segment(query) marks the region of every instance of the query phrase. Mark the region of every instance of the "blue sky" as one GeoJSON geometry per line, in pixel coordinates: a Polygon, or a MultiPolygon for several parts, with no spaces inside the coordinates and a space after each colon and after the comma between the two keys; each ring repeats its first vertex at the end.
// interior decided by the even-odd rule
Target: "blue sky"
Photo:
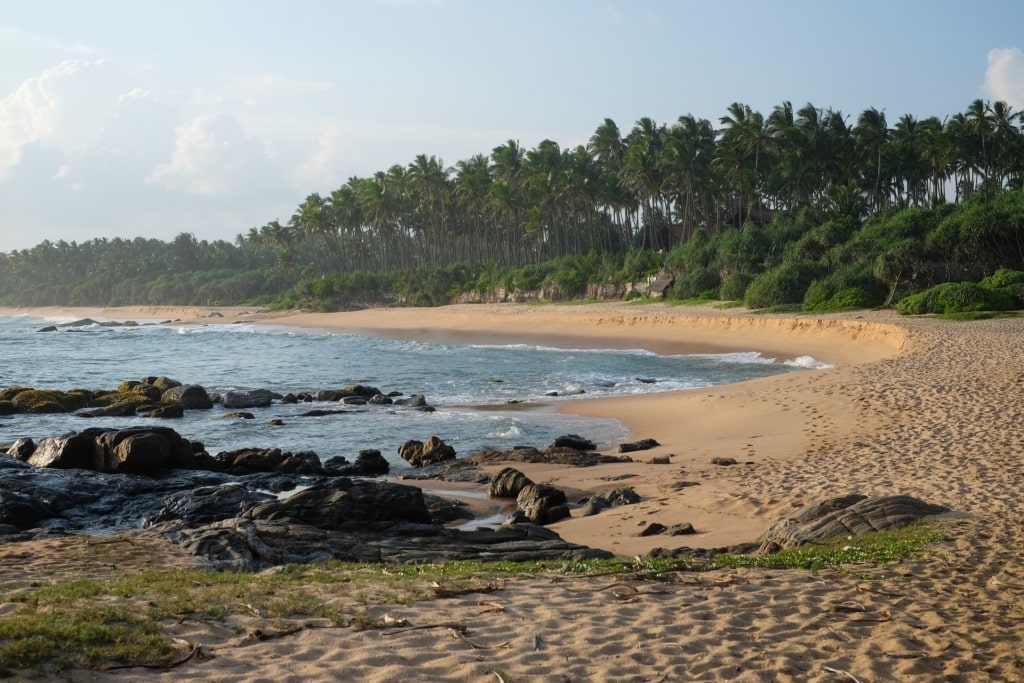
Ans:
{"type": "Polygon", "coordinates": [[[626,132],[644,115],[669,125],[684,113],[716,120],[737,100],[767,114],[782,101],[837,109],[854,119],[867,107],[883,108],[892,123],[903,113],[942,117],[964,110],[973,99],[1003,100],[1024,110],[1024,3],[999,0],[980,3],[896,0],[863,2],[631,0],[429,0],[181,1],[121,0],[5,2],[0,9],[0,251],[28,248],[46,239],[82,242],[97,237],[152,237],[167,240],[184,231],[203,239],[228,239],[275,219],[285,222],[310,192],[328,193],[350,178],[409,163],[418,153],[435,154],[449,165],[514,138],[529,148],[549,137],[564,147],[584,143],[607,116],[626,132]]]}

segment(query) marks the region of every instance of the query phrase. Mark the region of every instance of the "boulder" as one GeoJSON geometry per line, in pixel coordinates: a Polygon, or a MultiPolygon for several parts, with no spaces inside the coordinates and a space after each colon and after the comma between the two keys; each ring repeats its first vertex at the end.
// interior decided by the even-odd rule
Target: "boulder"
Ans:
{"type": "Polygon", "coordinates": [[[520,492],[526,487],[534,483],[520,471],[510,467],[506,467],[497,473],[492,479],[488,487],[488,496],[492,498],[517,498],[520,492]]]}
{"type": "Polygon", "coordinates": [[[78,469],[96,469],[97,449],[96,438],[108,430],[100,428],[94,428],[56,437],[48,437],[40,440],[35,450],[26,458],[26,462],[35,467],[43,468],[78,469]]]}
{"type": "Polygon", "coordinates": [[[633,442],[620,444],[618,449],[620,453],[636,452],[637,451],[648,450],[660,446],[660,443],[653,439],[649,438],[633,442]]]}
{"type": "Polygon", "coordinates": [[[415,440],[408,441],[399,448],[399,455],[414,467],[421,467],[455,459],[456,455],[454,448],[446,444],[439,438],[432,435],[425,443],[415,440]]]}
{"type": "Polygon", "coordinates": [[[212,400],[204,387],[197,385],[182,385],[167,389],[161,396],[161,402],[170,404],[180,403],[185,410],[206,409],[211,409],[213,404],[212,400]]]}
{"type": "Polygon", "coordinates": [[[547,484],[529,484],[521,490],[516,499],[518,507],[525,513],[532,523],[540,525],[546,525],[570,516],[566,495],[563,491],[547,484]]]}
{"type": "Polygon", "coordinates": [[[420,394],[413,394],[407,397],[394,400],[394,404],[397,405],[416,408],[427,407],[427,402],[424,396],[420,394]]]}
{"type": "Polygon", "coordinates": [[[595,443],[590,440],[575,434],[568,434],[556,438],[551,447],[565,447],[585,451],[592,451],[596,449],[595,443]]]}
{"type": "Polygon", "coordinates": [[[779,521],[770,526],[760,540],[759,553],[766,554],[832,538],[860,534],[905,526],[924,517],[950,512],[948,507],[927,503],[911,496],[900,495],[870,498],[856,493],[823,502],[801,510],[797,515],[779,521]]]}
{"type": "Polygon", "coordinates": [[[234,409],[241,409],[259,407],[266,407],[271,405],[273,400],[277,395],[270,391],[265,389],[253,389],[255,390],[235,391],[228,391],[223,394],[221,398],[221,403],[225,408],[234,409]]]}
{"type": "Polygon", "coordinates": [[[171,469],[192,467],[196,460],[191,443],[172,429],[163,427],[140,427],[127,429],[106,431],[96,437],[96,460],[93,468],[99,471],[116,473],[155,474],[171,469]]]}
{"type": "Polygon", "coordinates": [[[27,529],[35,527],[40,521],[54,516],[54,511],[37,498],[29,494],[9,491],[0,491],[0,525],[8,525],[21,529],[27,529]]]}
{"type": "Polygon", "coordinates": [[[360,451],[354,463],[349,463],[345,457],[337,456],[329,459],[323,464],[324,474],[330,476],[375,476],[387,474],[391,466],[378,449],[366,449],[360,451]]]}

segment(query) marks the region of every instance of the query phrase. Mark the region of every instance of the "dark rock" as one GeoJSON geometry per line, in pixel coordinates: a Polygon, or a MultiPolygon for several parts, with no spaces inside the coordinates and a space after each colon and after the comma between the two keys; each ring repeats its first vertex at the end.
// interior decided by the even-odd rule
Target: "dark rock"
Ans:
{"type": "Polygon", "coordinates": [[[32,438],[28,437],[16,440],[7,450],[6,454],[23,461],[28,459],[36,449],[36,445],[32,438]]]}
{"type": "Polygon", "coordinates": [[[93,469],[104,472],[143,474],[155,474],[171,468],[188,468],[194,465],[195,459],[193,449],[190,442],[171,429],[163,427],[141,427],[119,430],[107,430],[95,437],[96,449],[93,469]]]}
{"type": "Polygon", "coordinates": [[[730,466],[738,464],[738,462],[736,459],[729,457],[716,457],[711,459],[711,464],[719,466],[730,466]]]}
{"type": "Polygon", "coordinates": [[[517,447],[507,451],[484,451],[468,456],[465,461],[478,465],[490,465],[511,462],[550,463],[584,467],[607,463],[613,463],[632,462],[631,458],[624,456],[605,455],[597,453],[581,451],[566,447],[554,447],[543,449],[539,449],[532,447],[517,447]]]}
{"type": "Polygon", "coordinates": [[[239,516],[257,505],[274,500],[274,495],[251,491],[239,483],[233,482],[221,485],[201,487],[169,497],[164,507],[145,522],[145,527],[171,521],[182,521],[193,527],[239,516]]]}
{"type": "Polygon", "coordinates": [[[418,408],[427,407],[427,402],[424,396],[419,394],[413,394],[408,397],[395,400],[393,404],[409,407],[418,408]]]}
{"type": "Polygon", "coordinates": [[[570,516],[565,493],[561,490],[547,484],[527,484],[516,497],[517,505],[529,518],[534,524],[545,525],[570,516]]]}
{"type": "Polygon", "coordinates": [[[657,380],[653,378],[645,378],[637,377],[636,380],[641,383],[644,384],[654,384],[658,381],[657,380]]]}
{"type": "Polygon", "coordinates": [[[301,452],[295,453],[283,451],[278,448],[267,449],[245,448],[232,451],[220,452],[215,456],[226,472],[237,475],[242,475],[260,472],[272,472],[289,474],[316,475],[323,473],[323,468],[318,456],[312,452],[301,452]]]}
{"type": "Polygon", "coordinates": [[[640,536],[644,537],[663,534],[667,531],[667,527],[665,525],[655,522],[648,525],[645,529],[641,531],[640,536]]]}
{"type": "Polygon", "coordinates": [[[636,452],[637,451],[648,450],[660,446],[660,444],[654,439],[647,438],[634,442],[620,444],[618,449],[620,453],[636,452]]]}
{"type": "Polygon", "coordinates": [[[107,431],[99,427],[57,437],[49,437],[42,439],[26,461],[35,467],[44,468],[54,468],[99,469],[95,467],[97,447],[96,438],[107,431]]]}
{"type": "Polygon", "coordinates": [[[340,401],[343,405],[359,405],[359,406],[367,404],[367,399],[363,397],[359,396],[346,396],[340,399],[340,401]]]}
{"type": "Polygon", "coordinates": [[[36,331],[39,332],[54,332],[58,331],[58,328],[54,325],[49,325],[44,327],[36,331]]]}
{"type": "Polygon", "coordinates": [[[596,445],[590,440],[575,434],[568,434],[556,438],[552,445],[554,447],[564,447],[584,451],[592,451],[596,449],[596,445]]]}
{"type": "Polygon", "coordinates": [[[370,404],[377,405],[390,405],[394,403],[393,399],[383,394],[377,394],[366,401],[370,404]]]}
{"type": "Polygon", "coordinates": [[[221,403],[225,408],[234,409],[240,409],[270,406],[277,394],[265,389],[252,389],[254,390],[234,391],[227,391],[221,397],[221,403]]]}
{"type": "Polygon", "coordinates": [[[170,404],[177,403],[182,405],[185,410],[204,409],[211,409],[213,404],[212,400],[204,387],[197,385],[182,385],[167,389],[161,396],[161,402],[170,404]]]}
{"type": "Polygon", "coordinates": [[[55,515],[54,511],[37,498],[28,494],[9,491],[0,491],[0,524],[12,526],[22,530],[34,527],[42,520],[50,518],[55,515]]]}
{"type": "Polygon", "coordinates": [[[331,457],[323,465],[324,474],[328,476],[377,476],[387,474],[391,466],[378,449],[366,449],[360,451],[354,463],[350,463],[342,456],[331,457]]]}
{"type": "Polygon", "coordinates": [[[294,394],[290,393],[286,393],[279,401],[283,404],[297,404],[299,401],[298,397],[294,394]]]}
{"type": "Polygon", "coordinates": [[[424,498],[426,506],[431,516],[432,521],[438,523],[445,523],[460,520],[466,520],[473,519],[473,515],[470,511],[467,503],[450,498],[440,496],[424,494],[424,498]]]}
{"type": "Polygon", "coordinates": [[[521,472],[511,467],[506,467],[497,473],[492,479],[488,487],[488,496],[492,498],[516,498],[525,487],[534,483],[521,472]]]}
{"type": "Polygon", "coordinates": [[[172,419],[179,419],[184,417],[184,406],[178,403],[164,405],[144,413],[145,417],[153,418],[172,419]]]}
{"type": "Polygon", "coordinates": [[[400,447],[398,451],[399,455],[414,467],[420,467],[454,459],[456,455],[454,448],[446,444],[436,436],[431,436],[426,443],[415,440],[408,441],[400,447]]]}
{"type": "Polygon", "coordinates": [[[283,420],[279,418],[272,418],[267,421],[267,425],[274,426],[282,426],[285,424],[283,420]]]}
{"type": "Polygon", "coordinates": [[[370,399],[374,396],[382,393],[378,388],[364,385],[353,385],[351,386],[345,387],[344,391],[350,394],[362,397],[366,399],[370,399]]]}
{"type": "Polygon", "coordinates": [[[759,552],[763,554],[842,536],[854,536],[866,533],[905,526],[924,517],[949,512],[949,508],[928,503],[912,497],[903,495],[869,498],[856,494],[830,500],[804,509],[794,516],[772,524],[762,537],[759,552]]]}
{"type": "Polygon", "coordinates": [[[682,535],[689,535],[696,534],[696,530],[691,523],[682,523],[670,526],[666,531],[667,535],[673,536],[682,535]]]}
{"type": "Polygon", "coordinates": [[[580,510],[578,516],[583,517],[593,516],[594,515],[609,507],[608,503],[602,499],[597,497],[593,497],[587,501],[580,510]]]}
{"type": "Polygon", "coordinates": [[[632,487],[622,487],[600,492],[594,497],[605,502],[609,506],[615,506],[635,504],[640,502],[641,498],[632,487]]]}
{"type": "Polygon", "coordinates": [[[431,522],[431,516],[425,505],[422,489],[388,482],[339,478],[309,487],[284,500],[270,502],[253,508],[243,516],[247,519],[268,521],[287,520],[304,523],[320,529],[334,529],[351,528],[353,523],[392,521],[427,523],[431,522]]]}
{"type": "Polygon", "coordinates": [[[251,420],[255,419],[255,415],[253,413],[244,411],[234,411],[223,414],[220,419],[242,419],[251,420]]]}

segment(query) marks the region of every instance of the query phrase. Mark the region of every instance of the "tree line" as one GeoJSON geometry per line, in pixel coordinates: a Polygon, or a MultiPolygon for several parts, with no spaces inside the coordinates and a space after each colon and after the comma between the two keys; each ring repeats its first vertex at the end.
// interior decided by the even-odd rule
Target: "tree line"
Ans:
{"type": "MultiPolygon", "coordinates": [[[[93,240],[82,244],[45,242],[32,249],[0,254],[0,300],[6,303],[92,305],[159,303],[219,304],[278,300],[292,305],[343,303],[344,293],[393,291],[407,301],[438,304],[459,291],[547,278],[560,280],[567,296],[579,291],[580,280],[619,280],[663,268],[673,269],[689,293],[702,278],[706,293],[729,282],[750,284],[780,265],[792,242],[803,241],[804,257],[818,259],[798,280],[813,282],[850,268],[856,258],[835,250],[856,248],[856,235],[905,215],[930,226],[898,239],[895,227],[881,237],[894,243],[873,248],[872,277],[893,292],[930,271],[943,278],[939,262],[967,271],[983,266],[964,262],[968,255],[1009,267],[1020,245],[1013,233],[984,237],[949,226],[948,219],[1012,201],[998,197],[1019,195],[1024,181],[1024,118],[1004,103],[975,100],[963,112],[944,118],[903,115],[890,124],[883,109],[869,108],[853,118],[833,109],[784,102],[765,114],[735,102],[717,122],[685,114],[669,125],[642,118],[627,131],[605,118],[586,145],[565,149],[548,139],[527,150],[515,139],[449,166],[435,156],[425,154],[367,177],[353,177],[328,195],[310,194],[284,224],[275,220],[237,236],[234,243],[198,241],[186,232],[168,244],[154,240],[93,240]],[[696,257],[701,248],[729,255],[743,242],[751,253],[747,258],[696,257]],[[952,244],[953,234],[975,245],[952,244]],[[819,235],[817,247],[808,243],[810,233],[819,235]],[[944,237],[932,233],[945,223],[944,237]]],[[[1008,231],[1005,223],[989,229],[1008,231]]]]}

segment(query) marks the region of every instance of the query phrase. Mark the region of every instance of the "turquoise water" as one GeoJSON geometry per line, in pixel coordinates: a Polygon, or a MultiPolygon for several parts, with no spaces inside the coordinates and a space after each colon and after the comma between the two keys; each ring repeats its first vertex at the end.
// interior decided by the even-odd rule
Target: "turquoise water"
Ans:
{"type": "Polygon", "coordinates": [[[746,353],[662,356],[640,350],[561,349],[532,345],[459,345],[396,340],[257,324],[153,325],[141,319],[138,327],[61,328],[59,332],[38,332],[44,326],[71,320],[0,315],[0,387],[114,389],[121,381],[161,375],[204,387],[212,393],[235,389],[266,388],[283,394],[369,383],[384,392],[421,393],[438,411],[429,414],[386,406],[368,406],[332,416],[304,417],[299,414],[314,408],[341,408],[335,404],[274,405],[255,410],[256,420],[221,419],[226,411],[217,404],[212,411],[191,411],[181,420],[150,420],[142,418],[82,418],[69,415],[18,415],[0,418],[0,445],[25,437],[40,438],[91,427],[121,427],[143,424],[170,426],[190,440],[203,442],[210,453],[245,447],[315,450],[323,460],[340,454],[351,459],[363,448],[379,448],[399,472],[406,467],[396,451],[404,441],[439,436],[464,456],[486,448],[506,449],[516,445],[545,446],[560,434],[577,433],[606,446],[628,437],[620,423],[556,413],[553,406],[564,401],[704,387],[822,366],[808,357],[781,364],[752,350],[746,353]],[[271,418],[279,418],[285,425],[269,426],[271,418]]]}

